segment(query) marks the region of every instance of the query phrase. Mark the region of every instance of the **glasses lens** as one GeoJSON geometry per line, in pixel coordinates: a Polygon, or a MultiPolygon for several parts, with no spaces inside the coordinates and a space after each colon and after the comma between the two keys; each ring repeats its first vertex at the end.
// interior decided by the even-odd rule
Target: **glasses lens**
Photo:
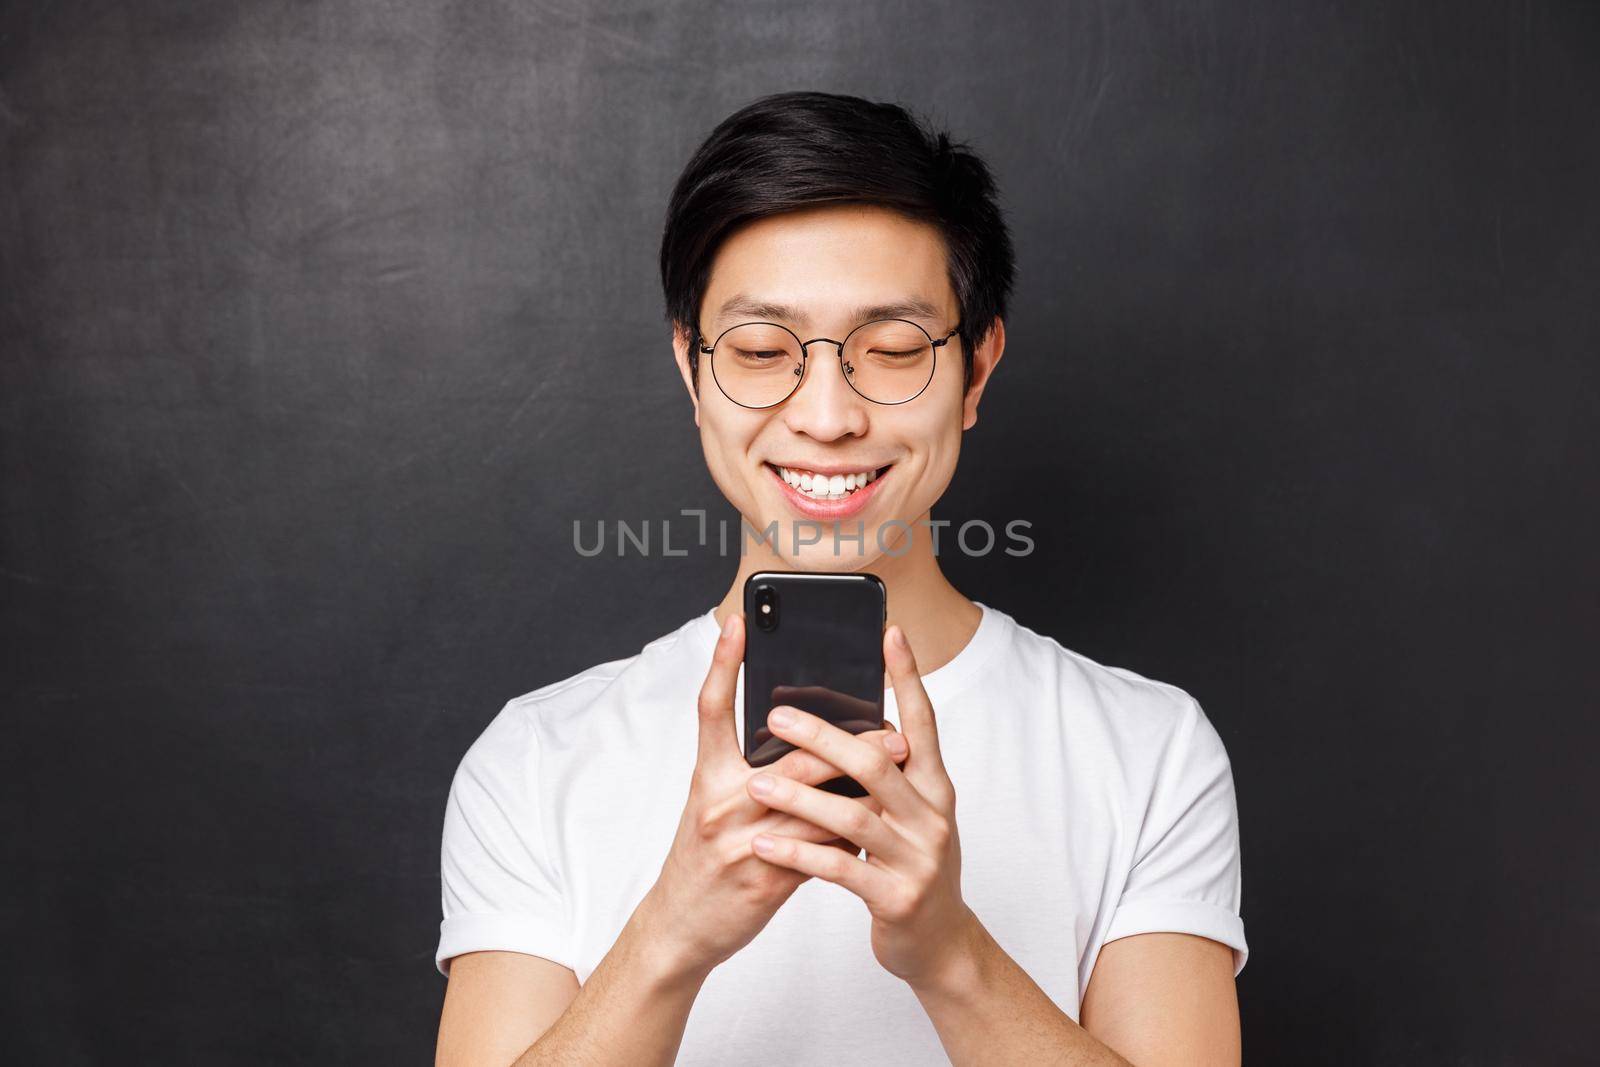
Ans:
{"type": "Polygon", "coordinates": [[[794,335],[774,324],[750,323],[735,327],[725,333],[716,341],[712,355],[712,372],[719,387],[733,402],[750,407],[767,407],[781,402],[797,387],[803,368],[800,346],[794,335]]]}
{"type": "Polygon", "coordinates": [[[863,325],[849,336],[843,355],[843,366],[850,383],[862,396],[880,403],[900,403],[915,397],[926,387],[932,376],[935,363],[935,351],[930,337],[916,324],[903,320],[881,320],[863,325]]]}

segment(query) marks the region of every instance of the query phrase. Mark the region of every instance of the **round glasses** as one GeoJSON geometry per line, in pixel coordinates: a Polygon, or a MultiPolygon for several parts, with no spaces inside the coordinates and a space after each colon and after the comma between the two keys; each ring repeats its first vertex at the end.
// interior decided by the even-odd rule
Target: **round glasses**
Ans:
{"type": "Polygon", "coordinates": [[[698,345],[699,353],[709,356],[712,376],[721,391],[735,404],[749,408],[767,408],[782,403],[797,390],[803,379],[809,345],[820,342],[835,345],[846,380],[857,395],[879,404],[901,404],[916,398],[932,380],[938,351],[959,331],[959,325],[937,341],[918,324],[903,319],[882,319],[860,324],[842,342],[822,337],[803,342],[785,326],[767,322],[746,322],[723,331],[710,346],[698,345]]]}

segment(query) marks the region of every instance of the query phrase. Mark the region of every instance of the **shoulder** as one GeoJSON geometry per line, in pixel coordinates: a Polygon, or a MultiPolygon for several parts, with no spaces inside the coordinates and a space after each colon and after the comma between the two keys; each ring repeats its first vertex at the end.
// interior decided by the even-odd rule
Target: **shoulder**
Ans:
{"type": "Polygon", "coordinates": [[[1010,635],[1011,671],[1041,686],[1053,698],[1056,709],[1078,736],[1093,735],[1112,747],[1123,762],[1160,763],[1177,749],[1212,749],[1222,754],[1222,743],[1197,699],[1182,688],[1123,667],[1101,663],[1000,613],[1010,635]]]}
{"type": "Polygon", "coordinates": [[[467,750],[462,764],[521,764],[553,745],[564,748],[574,732],[617,724],[606,712],[607,707],[621,712],[638,707],[638,695],[672,687],[674,675],[693,676],[697,631],[704,628],[703,617],[697,618],[650,642],[633,655],[597,664],[577,673],[515,697],[506,702],[467,750]]]}

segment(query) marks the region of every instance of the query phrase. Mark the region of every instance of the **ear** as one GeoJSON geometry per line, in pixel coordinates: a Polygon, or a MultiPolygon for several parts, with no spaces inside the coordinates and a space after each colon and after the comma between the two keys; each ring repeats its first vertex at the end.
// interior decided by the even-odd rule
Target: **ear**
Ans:
{"type": "Polygon", "coordinates": [[[963,430],[971,429],[977,421],[977,408],[986,385],[1002,356],[1005,344],[1004,321],[997,317],[987,337],[973,352],[971,377],[963,402],[963,430]]]}
{"type": "Polygon", "coordinates": [[[694,419],[696,427],[699,428],[699,406],[695,372],[690,368],[689,351],[692,340],[690,332],[682,327],[675,324],[673,342],[676,362],[682,379],[694,407],[694,419]]]}

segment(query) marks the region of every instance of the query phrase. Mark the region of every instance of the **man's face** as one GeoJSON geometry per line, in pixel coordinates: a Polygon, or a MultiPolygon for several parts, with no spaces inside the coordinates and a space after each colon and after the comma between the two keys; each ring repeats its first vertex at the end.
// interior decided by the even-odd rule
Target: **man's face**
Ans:
{"type": "MultiPolygon", "coordinates": [[[[686,337],[676,339],[680,368],[696,399],[696,418],[708,467],[719,488],[756,532],[778,524],[772,549],[795,570],[853,570],[868,565],[885,550],[901,556],[907,527],[922,519],[953,478],[964,428],[972,424],[988,365],[974,368],[974,387],[963,395],[963,356],[959,336],[937,351],[934,373],[925,390],[908,403],[885,405],[866,400],[848,384],[835,344],[811,344],[800,387],[782,403],[761,410],[742,407],[725,396],[710,373],[709,356],[701,354],[697,391],[689,380],[686,337]],[[843,477],[845,496],[818,500],[818,477],[835,493],[843,477]],[[834,523],[848,540],[834,541],[834,523]]],[[[919,301],[930,304],[933,314],[895,314],[919,324],[937,341],[958,325],[958,303],[948,280],[946,247],[937,229],[884,209],[839,204],[769,217],[749,224],[724,241],[713,263],[699,324],[708,346],[728,327],[755,320],[779,322],[805,341],[821,337],[842,340],[860,322],[856,310],[919,301]],[[782,316],[724,308],[734,298],[791,309],[782,316]]],[[[927,528],[914,526],[911,537],[927,538],[927,528]]]]}

